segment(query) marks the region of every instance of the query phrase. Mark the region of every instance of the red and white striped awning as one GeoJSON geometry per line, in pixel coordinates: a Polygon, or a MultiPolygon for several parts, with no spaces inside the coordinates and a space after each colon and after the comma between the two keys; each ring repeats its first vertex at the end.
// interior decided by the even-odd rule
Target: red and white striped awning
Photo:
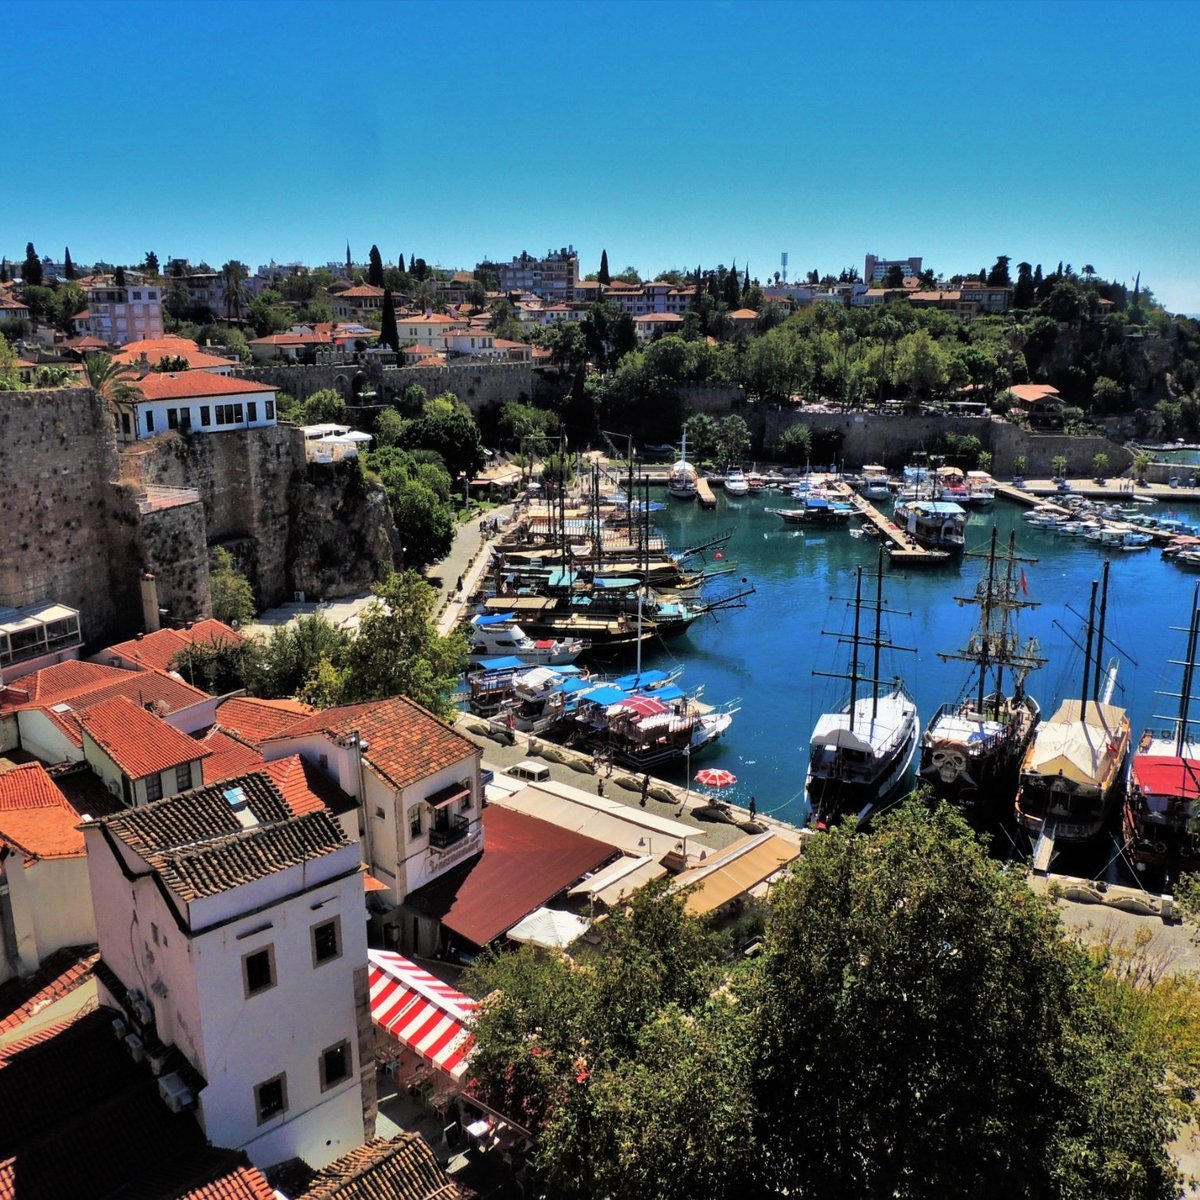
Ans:
{"type": "Polygon", "coordinates": [[[439,980],[402,955],[371,949],[369,953],[369,980],[372,1019],[396,1038],[453,1078],[460,1079],[465,1072],[471,1047],[470,1025],[479,1003],[439,980]]]}

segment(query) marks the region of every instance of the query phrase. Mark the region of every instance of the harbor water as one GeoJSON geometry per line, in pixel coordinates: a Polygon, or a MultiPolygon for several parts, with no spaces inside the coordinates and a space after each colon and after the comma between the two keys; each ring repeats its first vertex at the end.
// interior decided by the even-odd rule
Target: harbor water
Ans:
{"type": "MultiPolygon", "coordinates": [[[[736,564],[736,574],[707,585],[716,594],[746,579],[757,589],[745,608],[704,617],[684,635],[645,655],[645,666],[686,668],[681,682],[689,691],[703,685],[703,699],[716,705],[738,696],[742,706],[727,736],[691,767],[720,766],[734,772],[738,782],[726,797],[745,805],[753,795],[759,811],[800,825],[808,818],[804,792],[808,737],[820,713],[840,706],[848,685],[814,673],[847,671],[851,649],[825,633],[848,634],[851,619],[846,601],[854,595],[856,567],[864,567],[863,595],[873,599],[879,542],[841,528],[797,530],[767,510],[791,505],[790,499],[771,492],[734,499],[718,492],[716,510],[704,511],[696,503],[670,502],[655,520],[672,546],[692,544],[721,529],[734,531],[715,567],[736,564]]],[[[1024,565],[1025,598],[1038,605],[1019,614],[1018,632],[1037,638],[1048,664],[1028,677],[1027,686],[1048,718],[1064,696],[1080,694],[1083,636],[1091,581],[1099,579],[1105,558],[1111,563],[1104,658],[1121,660],[1114,702],[1128,708],[1135,739],[1147,725],[1165,726],[1178,701],[1154,695],[1157,689],[1178,692],[1179,669],[1167,663],[1182,656],[1185,636],[1170,627],[1187,625],[1196,576],[1162,560],[1157,549],[1128,552],[1102,550],[1097,543],[1038,529],[1021,520],[1022,507],[998,499],[992,509],[970,509],[966,549],[986,552],[994,524],[1003,546],[1015,528],[1018,554],[1038,561],[1024,565]]],[[[957,699],[967,683],[970,663],[942,661],[937,655],[963,647],[978,621],[978,607],[955,599],[973,594],[987,560],[968,556],[950,565],[892,574],[885,562],[884,603],[895,612],[884,619],[889,640],[916,652],[883,655],[881,678],[901,674],[918,704],[923,729],[940,704],[957,699]]],[[[869,673],[872,651],[864,649],[859,660],[869,673]]],[[[1151,510],[1162,516],[1171,505],[1162,503],[1151,510]]]]}

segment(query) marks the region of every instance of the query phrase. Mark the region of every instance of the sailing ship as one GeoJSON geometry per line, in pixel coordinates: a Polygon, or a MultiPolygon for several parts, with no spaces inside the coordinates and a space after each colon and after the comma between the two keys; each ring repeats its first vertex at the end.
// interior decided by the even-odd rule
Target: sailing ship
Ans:
{"type": "Polygon", "coordinates": [[[938,655],[944,661],[962,661],[974,664],[959,700],[940,706],[924,733],[919,773],[939,799],[946,799],[973,816],[982,816],[982,808],[1003,795],[1013,796],[1021,762],[1041,716],[1038,703],[1023,690],[1027,673],[1044,665],[1035,638],[1021,643],[1014,621],[1020,610],[1037,606],[1023,597],[1028,591],[1022,564],[1037,561],[1015,555],[1015,534],[1010,534],[1006,555],[997,551],[998,533],[993,527],[986,569],[972,596],[958,598],[959,603],[979,605],[979,624],[964,648],[938,655]],[[1005,693],[1006,671],[1012,691],[1005,693]]]}
{"type": "Polygon", "coordinates": [[[1096,582],[1092,583],[1083,660],[1082,688],[1078,699],[1066,699],[1051,718],[1041,724],[1023,759],[1015,808],[1018,822],[1038,839],[1034,866],[1047,865],[1056,843],[1078,845],[1096,838],[1113,818],[1123,784],[1130,745],[1130,723],[1125,709],[1111,703],[1119,665],[1115,657],[1102,670],[1109,567],[1105,562],[1098,602],[1096,582]]]}
{"type": "Polygon", "coordinates": [[[685,425],[683,433],[680,457],[671,467],[668,477],[668,494],[677,499],[688,500],[695,499],[698,493],[698,470],[687,459],[687,433],[685,425]]]}
{"type": "Polygon", "coordinates": [[[849,698],[840,709],[820,715],[810,739],[806,792],[813,822],[818,829],[826,828],[844,815],[857,812],[859,825],[899,790],[914,759],[920,735],[920,725],[915,703],[899,677],[887,681],[879,677],[883,650],[911,651],[915,648],[896,646],[883,632],[882,619],[885,609],[882,592],[883,550],[879,552],[875,601],[863,600],[863,567],[857,568],[855,594],[852,602],[853,622],[851,635],[830,634],[841,644],[850,646],[849,670],[845,673],[813,672],[828,677],[849,680],[849,698]],[[864,607],[874,614],[874,631],[869,634],[861,629],[864,607]],[[871,670],[866,674],[859,656],[866,647],[874,649],[871,670]]]}
{"type": "Polygon", "coordinates": [[[1199,718],[1192,716],[1198,645],[1200,638],[1200,584],[1194,591],[1185,660],[1173,663],[1183,668],[1178,711],[1172,718],[1158,718],[1172,723],[1165,728],[1144,730],[1131,761],[1123,817],[1123,830],[1128,851],[1139,871],[1151,866],[1163,868],[1166,882],[1173,883],[1182,873],[1200,870],[1200,744],[1193,732],[1199,718]]]}

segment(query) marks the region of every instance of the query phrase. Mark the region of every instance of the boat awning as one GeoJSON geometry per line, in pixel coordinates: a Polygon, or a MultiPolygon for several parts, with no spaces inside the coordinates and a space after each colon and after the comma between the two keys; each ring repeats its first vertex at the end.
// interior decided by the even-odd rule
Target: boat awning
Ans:
{"type": "Polygon", "coordinates": [[[471,789],[460,782],[455,782],[440,789],[425,798],[425,802],[430,808],[441,809],[468,795],[471,789]]]}
{"type": "Polygon", "coordinates": [[[630,577],[596,577],[593,581],[593,585],[596,589],[621,590],[629,590],[639,588],[641,580],[630,577]]]}
{"type": "Polygon", "coordinates": [[[442,982],[399,954],[372,949],[368,951],[370,1000],[372,1020],[435,1066],[455,1079],[460,1079],[465,1073],[471,1048],[470,1024],[479,1007],[478,1002],[442,982]]]}
{"type": "Polygon", "coordinates": [[[482,658],[477,661],[480,668],[485,671],[505,671],[523,668],[529,665],[519,658],[512,656],[506,657],[482,658]]]}
{"type": "Polygon", "coordinates": [[[821,748],[828,747],[846,750],[853,750],[868,755],[874,755],[874,747],[869,739],[848,728],[848,716],[844,713],[823,715],[816,725],[810,740],[810,746],[821,748]]]}
{"type": "Polygon", "coordinates": [[[616,709],[624,709],[632,712],[642,718],[664,714],[669,712],[668,706],[655,698],[647,696],[631,696],[613,706],[616,709]]]}
{"type": "Polygon", "coordinates": [[[1085,714],[1080,700],[1066,700],[1051,719],[1040,726],[1023,769],[1045,776],[1061,775],[1064,779],[1079,785],[1094,786],[1107,775],[1120,744],[1113,741],[1127,722],[1125,710],[1115,706],[1088,701],[1085,714]]]}
{"type": "Polygon", "coordinates": [[[617,703],[628,698],[628,694],[621,689],[610,685],[601,685],[588,692],[583,698],[590,702],[607,707],[617,703]]]}
{"type": "Polygon", "coordinates": [[[515,616],[514,612],[509,612],[480,614],[473,618],[472,623],[478,626],[487,626],[494,625],[513,620],[515,616]]]}
{"type": "Polygon", "coordinates": [[[1185,798],[1189,800],[1200,798],[1200,761],[1172,756],[1135,755],[1132,761],[1131,774],[1136,786],[1145,794],[1185,798]]]}
{"type": "Polygon", "coordinates": [[[526,670],[521,676],[518,682],[522,687],[539,688],[559,681],[560,676],[557,670],[552,668],[542,666],[526,670]]]}
{"type": "Polygon", "coordinates": [[[633,691],[639,688],[647,688],[667,681],[671,677],[667,672],[655,669],[650,669],[637,673],[633,673],[619,677],[614,681],[615,685],[629,691],[633,691]]]}

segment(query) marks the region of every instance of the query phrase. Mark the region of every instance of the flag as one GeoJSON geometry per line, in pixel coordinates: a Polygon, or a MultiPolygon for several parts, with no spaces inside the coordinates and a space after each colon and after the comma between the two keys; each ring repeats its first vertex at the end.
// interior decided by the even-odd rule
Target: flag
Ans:
{"type": "Polygon", "coordinates": [[[1028,595],[1029,590],[1026,576],[1024,571],[1022,568],[1020,578],[1020,584],[1023,594],[1028,595]]]}

